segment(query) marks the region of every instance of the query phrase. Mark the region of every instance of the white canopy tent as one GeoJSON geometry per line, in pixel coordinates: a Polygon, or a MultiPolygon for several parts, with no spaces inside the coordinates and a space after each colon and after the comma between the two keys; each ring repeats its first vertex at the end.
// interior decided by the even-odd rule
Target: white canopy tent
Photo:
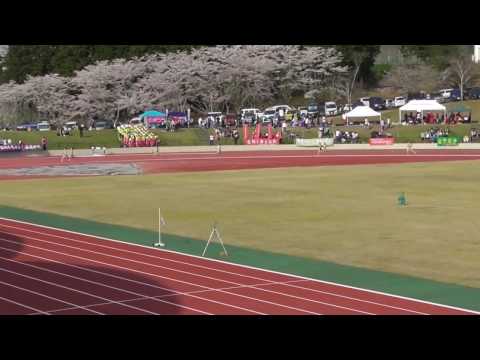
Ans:
{"type": "Polygon", "coordinates": [[[361,118],[376,117],[380,117],[380,121],[381,119],[381,113],[375,111],[368,106],[357,106],[351,111],[345,114],[347,125],[349,122],[349,118],[361,118]]]}
{"type": "Polygon", "coordinates": [[[446,117],[446,107],[439,103],[435,100],[412,100],[403,106],[399,108],[399,121],[402,121],[401,113],[404,111],[408,111],[421,113],[423,119],[424,111],[437,112],[443,112],[446,117]]]}

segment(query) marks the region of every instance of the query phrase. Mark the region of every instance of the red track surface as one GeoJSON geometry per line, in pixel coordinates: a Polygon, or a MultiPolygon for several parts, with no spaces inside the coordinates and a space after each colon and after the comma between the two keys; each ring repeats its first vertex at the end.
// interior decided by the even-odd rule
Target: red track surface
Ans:
{"type": "MultiPolygon", "coordinates": [[[[77,157],[68,162],[60,163],[60,157],[37,157],[33,158],[21,157],[0,158],[0,169],[9,169],[44,166],[52,166],[82,164],[115,163],[130,163],[135,164],[142,168],[145,173],[183,172],[194,171],[225,170],[263,168],[276,168],[298,166],[354,165],[367,164],[382,164],[464,160],[480,160],[480,150],[429,150],[417,151],[417,154],[408,155],[403,151],[386,150],[380,151],[371,150],[357,151],[334,151],[318,154],[316,150],[295,151],[281,150],[279,151],[236,152],[226,152],[220,155],[213,153],[166,153],[158,155],[112,155],[96,157],[77,157]]],[[[34,178],[33,176],[0,176],[0,179],[17,179],[34,178]]],[[[38,178],[43,176],[34,176],[38,178]]]]}
{"type": "Polygon", "coordinates": [[[472,314],[473,312],[320,281],[212,260],[79,234],[6,219],[0,219],[0,314],[83,314],[87,315],[114,314],[241,314],[249,315],[270,314],[314,315],[319,314],[342,314],[355,315],[378,314],[472,314]]]}

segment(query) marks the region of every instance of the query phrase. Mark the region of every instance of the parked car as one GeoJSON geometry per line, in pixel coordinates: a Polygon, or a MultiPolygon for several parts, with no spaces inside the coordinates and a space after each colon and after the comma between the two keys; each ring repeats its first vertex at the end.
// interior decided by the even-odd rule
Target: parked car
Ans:
{"type": "Polygon", "coordinates": [[[332,101],[328,101],[330,102],[325,102],[325,112],[326,116],[336,116],[338,113],[338,111],[336,103],[332,101]]]}
{"type": "Polygon", "coordinates": [[[277,105],[275,106],[269,107],[269,108],[265,110],[275,110],[277,112],[281,110],[285,111],[292,111],[293,109],[293,108],[287,105],[277,105]]]}
{"type": "Polygon", "coordinates": [[[277,111],[273,109],[268,109],[263,112],[262,122],[265,123],[273,122],[274,119],[277,115],[277,111]]]}
{"type": "Polygon", "coordinates": [[[346,105],[341,105],[337,108],[339,108],[339,112],[343,114],[344,113],[346,113],[352,110],[353,110],[353,105],[351,104],[344,104],[346,105]]]}
{"type": "Polygon", "coordinates": [[[49,123],[45,121],[43,122],[39,122],[37,125],[37,130],[40,131],[50,131],[51,129],[51,127],[49,123]]]}
{"type": "Polygon", "coordinates": [[[379,97],[370,97],[369,100],[369,106],[374,110],[385,110],[386,108],[385,101],[383,98],[379,97]]]}
{"type": "Polygon", "coordinates": [[[430,100],[434,100],[440,103],[443,103],[447,101],[447,99],[443,97],[442,93],[438,92],[430,94],[430,100]]]}
{"type": "Polygon", "coordinates": [[[308,115],[315,116],[325,116],[325,103],[321,103],[315,104],[317,103],[311,103],[313,104],[309,104],[307,108],[308,114],[308,115]]]}
{"type": "Polygon", "coordinates": [[[480,87],[475,87],[468,90],[468,98],[471,99],[480,99],[480,87]]]}
{"type": "Polygon", "coordinates": [[[386,108],[391,109],[389,108],[394,108],[395,106],[395,100],[393,99],[387,99],[386,98],[385,103],[386,108]]]}
{"type": "Polygon", "coordinates": [[[439,90],[439,92],[443,97],[447,99],[451,97],[451,92],[455,89],[443,89],[439,90]]]}
{"type": "Polygon", "coordinates": [[[408,101],[413,100],[422,100],[426,99],[426,95],[427,95],[425,92],[421,91],[422,92],[414,93],[409,93],[407,97],[408,101]]]}
{"type": "Polygon", "coordinates": [[[255,108],[244,108],[246,109],[241,109],[240,114],[242,118],[247,114],[251,115],[253,114],[256,118],[260,118],[263,116],[263,112],[259,109],[255,108]]]}
{"type": "Polygon", "coordinates": [[[370,106],[369,101],[370,98],[368,97],[363,97],[358,100],[364,105],[362,106],[370,106]]]}
{"type": "Polygon", "coordinates": [[[298,114],[299,112],[300,116],[307,116],[308,114],[308,107],[299,107],[298,110],[298,114]]]}
{"type": "Polygon", "coordinates": [[[395,97],[393,101],[394,101],[394,107],[399,107],[404,106],[407,102],[407,98],[403,96],[398,96],[400,97],[395,97]]]}
{"type": "Polygon", "coordinates": [[[23,124],[16,127],[17,132],[18,131],[34,131],[38,130],[37,125],[38,124],[23,124]]]}
{"type": "Polygon", "coordinates": [[[100,130],[111,129],[112,127],[112,125],[107,121],[95,121],[94,127],[96,131],[100,130]]]}
{"type": "Polygon", "coordinates": [[[450,97],[448,99],[451,101],[460,101],[461,99],[461,94],[462,96],[460,89],[453,89],[450,93],[450,97]]]}
{"type": "Polygon", "coordinates": [[[359,106],[365,106],[364,103],[359,100],[357,101],[352,104],[352,110],[359,106]]]}

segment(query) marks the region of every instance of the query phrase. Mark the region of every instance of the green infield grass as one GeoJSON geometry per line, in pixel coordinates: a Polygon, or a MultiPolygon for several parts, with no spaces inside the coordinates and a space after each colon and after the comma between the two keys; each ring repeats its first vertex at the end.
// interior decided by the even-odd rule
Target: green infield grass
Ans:
{"type": "Polygon", "coordinates": [[[160,206],[167,223],[164,232],[203,241],[207,239],[214,221],[218,222],[224,240],[227,244],[371,269],[475,287],[480,287],[480,241],[478,217],[480,206],[478,183],[480,176],[480,162],[464,161],[458,162],[304,168],[165,174],[159,175],[1,181],[1,205],[4,205],[154,231],[157,223],[157,210],[160,206]],[[407,203],[405,207],[398,206],[397,199],[400,192],[405,192],[407,203]]]}

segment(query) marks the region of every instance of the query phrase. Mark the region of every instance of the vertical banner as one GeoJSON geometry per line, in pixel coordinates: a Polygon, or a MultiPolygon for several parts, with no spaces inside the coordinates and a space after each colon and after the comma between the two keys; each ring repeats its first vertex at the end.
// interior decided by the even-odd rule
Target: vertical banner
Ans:
{"type": "Polygon", "coordinates": [[[254,139],[258,140],[260,138],[261,132],[261,124],[257,124],[256,127],[254,137],[254,139]]]}
{"type": "Polygon", "coordinates": [[[243,127],[243,140],[244,144],[248,144],[249,136],[248,125],[244,124],[243,127]]]}
{"type": "Polygon", "coordinates": [[[269,122],[268,127],[268,138],[270,141],[273,137],[272,128],[272,126],[269,122]]]}

